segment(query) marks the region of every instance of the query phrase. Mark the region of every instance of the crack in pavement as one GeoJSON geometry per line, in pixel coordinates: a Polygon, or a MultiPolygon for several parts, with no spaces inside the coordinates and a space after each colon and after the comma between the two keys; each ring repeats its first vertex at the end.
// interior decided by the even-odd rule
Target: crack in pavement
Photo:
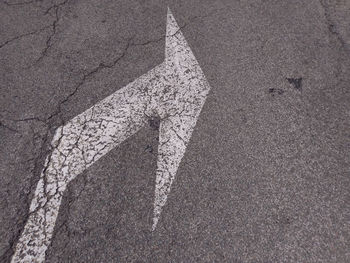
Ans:
{"type": "MultiPolygon", "coordinates": [[[[48,50],[51,46],[51,39],[55,36],[56,32],[57,23],[59,22],[59,18],[58,14],[60,7],[64,5],[70,0],[65,0],[64,2],[53,5],[46,9],[45,13],[44,11],[44,16],[50,13],[51,10],[54,9],[54,12],[55,18],[53,22],[39,29],[24,33],[14,37],[7,40],[1,44],[0,45],[0,49],[15,41],[23,38],[29,36],[37,34],[42,32],[46,30],[47,29],[51,28],[51,33],[46,41],[46,46],[42,52],[42,53],[39,58],[34,63],[38,63],[46,54],[48,50]]],[[[4,2],[5,4],[10,5],[19,5],[30,4],[36,2],[43,1],[41,0],[36,0],[32,1],[23,3],[16,3],[10,4],[6,2],[4,2]]]]}
{"type": "Polygon", "coordinates": [[[41,2],[44,0],[33,0],[22,2],[17,2],[11,3],[8,1],[4,0],[2,1],[5,5],[10,6],[20,6],[32,4],[37,2],[41,2]]]}
{"type": "Polygon", "coordinates": [[[45,26],[37,30],[32,31],[27,33],[22,34],[12,38],[6,41],[1,44],[0,45],[0,49],[13,42],[14,41],[15,41],[24,37],[37,34],[42,32],[51,27],[51,25],[47,25],[49,26],[45,26]]]}
{"type": "MultiPolygon", "coordinates": [[[[320,4],[322,7],[324,11],[324,15],[326,22],[328,30],[330,33],[332,35],[337,39],[343,49],[346,51],[349,51],[349,48],[346,42],[343,38],[343,36],[339,33],[337,29],[337,25],[333,22],[331,17],[329,13],[329,5],[327,4],[325,0],[319,0],[320,4]]],[[[345,52],[347,53],[349,52],[345,52]]]]}
{"type": "Polygon", "coordinates": [[[56,28],[60,19],[59,14],[60,9],[67,3],[68,3],[69,0],[66,0],[62,2],[54,5],[48,8],[44,13],[44,15],[49,14],[51,10],[55,10],[53,11],[54,13],[55,19],[52,24],[52,31],[46,41],[46,46],[39,57],[35,62],[34,65],[38,63],[46,56],[49,49],[51,48],[52,44],[52,40],[56,34],[56,28]]]}

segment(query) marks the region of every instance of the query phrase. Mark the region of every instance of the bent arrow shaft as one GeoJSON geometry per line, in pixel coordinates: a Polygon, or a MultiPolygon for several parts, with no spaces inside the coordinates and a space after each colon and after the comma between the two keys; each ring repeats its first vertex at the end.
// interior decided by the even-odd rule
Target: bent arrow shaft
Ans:
{"type": "Polygon", "coordinates": [[[46,164],[39,181],[30,208],[30,215],[16,249],[12,262],[32,262],[31,255],[35,255],[35,260],[40,263],[45,257],[45,252],[50,242],[54,228],[63,194],[69,182],[108,152],[140,129],[146,122],[145,114],[149,107],[148,99],[151,88],[159,86],[158,76],[164,71],[161,64],[147,73],[79,115],[57,130],[52,142],[53,152],[47,159],[46,164]]]}

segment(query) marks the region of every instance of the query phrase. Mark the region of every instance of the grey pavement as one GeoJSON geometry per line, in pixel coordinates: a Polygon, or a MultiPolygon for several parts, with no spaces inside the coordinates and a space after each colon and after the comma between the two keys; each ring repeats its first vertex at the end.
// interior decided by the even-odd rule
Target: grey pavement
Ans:
{"type": "Polygon", "coordinates": [[[291,262],[350,262],[350,0],[310,0],[306,1],[250,0],[244,1],[222,0],[183,0],[171,1],[149,0],[54,1],[50,0],[2,0],[0,7],[0,262],[10,262],[29,215],[29,207],[46,158],[50,153],[49,145],[57,128],[71,119],[164,61],[165,36],[167,7],[171,10],[210,84],[211,88],[183,158],[155,231],[151,231],[155,185],[158,139],[158,122],[150,119],[149,125],[122,143],[73,180],[65,191],[51,243],[46,252],[46,262],[240,262],[244,263],[291,262]]]}

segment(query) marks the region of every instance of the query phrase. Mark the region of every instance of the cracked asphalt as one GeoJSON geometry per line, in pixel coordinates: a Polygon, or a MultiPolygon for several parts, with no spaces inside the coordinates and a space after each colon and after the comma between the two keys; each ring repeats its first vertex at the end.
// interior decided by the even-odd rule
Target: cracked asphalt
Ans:
{"type": "Polygon", "coordinates": [[[207,79],[211,89],[193,132],[155,231],[151,231],[157,162],[159,119],[150,118],[147,126],[115,148],[70,182],[64,194],[50,245],[46,252],[46,262],[316,262],[350,262],[350,151],[350,2],[346,0],[279,1],[275,0],[186,0],[169,1],[151,0],[108,1],[52,0],[2,0],[0,7],[0,262],[10,262],[20,236],[29,217],[29,208],[46,159],[51,153],[50,144],[57,128],[158,65],[164,61],[167,7],[170,8],[207,79]]]}

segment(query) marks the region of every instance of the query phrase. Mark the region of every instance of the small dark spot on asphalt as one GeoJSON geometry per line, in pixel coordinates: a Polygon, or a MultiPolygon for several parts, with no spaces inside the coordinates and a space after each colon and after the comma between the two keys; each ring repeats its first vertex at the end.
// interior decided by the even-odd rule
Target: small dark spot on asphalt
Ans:
{"type": "Polygon", "coordinates": [[[280,223],[284,225],[288,225],[291,224],[291,219],[287,217],[283,217],[280,221],[280,223]]]}
{"type": "Polygon", "coordinates": [[[335,25],[331,24],[330,23],[329,28],[330,32],[332,33],[336,33],[336,29],[335,25]]]}
{"type": "Polygon", "coordinates": [[[294,88],[300,91],[302,90],[302,78],[286,78],[288,82],[294,86],[294,88]]]}
{"type": "Polygon", "coordinates": [[[153,146],[151,145],[147,145],[145,149],[145,151],[148,151],[149,153],[153,153],[153,146]]]}
{"type": "Polygon", "coordinates": [[[248,121],[243,109],[241,108],[242,109],[238,109],[237,112],[238,112],[242,122],[244,123],[248,123],[246,122],[248,121]]]}
{"type": "Polygon", "coordinates": [[[280,225],[290,225],[292,222],[292,218],[288,217],[284,215],[280,216],[278,219],[277,218],[275,222],[280,225]]]}
{"type": "Polygon", "coordinates": [[[277,88],[269,88],[269,92],[272,96],[277,95],[275,94],[282,95],[284,92],[284,90],[277,88]]]}
{"type": "Polygon", "coordinates": [[[100,21],[103,23],[104,23],[107,21],[105,20],[100,21]]]}
{"type": "Polygon", "coordinates": [[[160,118],[158,117],[154,117],[149,119],[149,123],[150,127],[154,130],[158,130],[160,125],[160,118]]]}

